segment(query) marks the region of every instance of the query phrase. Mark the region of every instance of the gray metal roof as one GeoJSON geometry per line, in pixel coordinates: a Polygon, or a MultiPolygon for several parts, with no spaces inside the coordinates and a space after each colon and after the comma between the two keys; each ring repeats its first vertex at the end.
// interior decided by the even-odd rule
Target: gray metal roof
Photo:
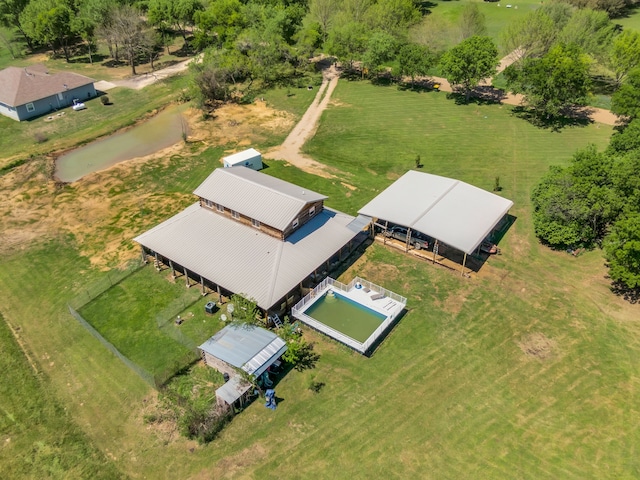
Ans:
{"type": "Polygon", "coordinates": [[[354,217],[326,208],[283,241],[268,235],[253,227],[245,225],[203,207],[196,203],[159,225],[135,238],[135,241],[232,292],[251,298],[262,308],[269,309],[358,234],[347,227],[354,217]]]}
{"type": "Polygon", "coordinates": [[[385,220],[417,230],[466,253],[472,253],[513,205],[512,201],[458,180],[420,172],[413,171],[408,172],[359,210],[359,214],[385,220]]]}
{"type": "Polygon", "coordinates": [[[253,158],[259,156],[261,157],[261,153],[253,148],[248,149],[222,158],[232,166],[238,163],[242,163],[245,161],[253,158]]]}
{"type": "Polygon", "coordinates": [[[308,203],[326,199],[327,197],[323,195],[243,166],[237,166],[228,168],[218,168],[194,191],[196,195],[229,208],[267,225],[283,230],[296,218],[308,203]]]}
{"type": "Polygon", "coordinates": [[[252,387],[250,384],[242,380],[242,378],[238,376],[232,376],[230,380],[216,390],[216,396],[224,400],[227,404],[231,405],[252,387]]]}
{"type": "Polygon", "coordinates": [[[287,350],[286,342],[274,333],[265,329],[251,325],[228,325],[199,346],[201,350],[223,361],[252,375],[259,376],[287,350]]]}

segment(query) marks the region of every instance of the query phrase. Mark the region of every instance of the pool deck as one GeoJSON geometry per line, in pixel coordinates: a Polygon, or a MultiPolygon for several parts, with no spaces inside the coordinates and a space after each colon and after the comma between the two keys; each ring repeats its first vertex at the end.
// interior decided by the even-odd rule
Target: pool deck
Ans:
{"type": "Polygon", "coordinates": [[[331,278],[327,277],[296,305],[292,308],[292,316],[315,329],[362,353],[366,353],[376,342],[390,326],[406,306],[406,298],[358,277],[352,281],[349,285],[345,285],[331,278]],[[365,342],[360,342],[316,320],[305,313],[313,304],[325,294],[329,289],[339,294],[386,317],[365,342]],[[363,288],[355,288],[359,284],[363,288]]]}

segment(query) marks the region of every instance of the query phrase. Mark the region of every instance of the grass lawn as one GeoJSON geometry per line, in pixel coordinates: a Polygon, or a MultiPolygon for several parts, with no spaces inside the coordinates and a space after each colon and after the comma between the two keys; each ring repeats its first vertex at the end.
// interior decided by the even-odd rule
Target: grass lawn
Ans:
{"type": "MultiPolygon", "coordinates": [[[[435,19],[441,19],[452,26],[457,24],[464,8],[467,4],[474,3],[478,5],[479,9],[485,16],[487,30],[486,35],[490,36],[498,46],[500,51],[500,35],[503,29],[510,23],[524,17],[529,12],[537,8],[541,5],[540,1],[532,0],[523,0],[493,2],[484,2],[480,0],[463,0],[454,2],[446,0],[435,0],[430,3],[431,16],[435,19]],[[513,6],[510,9],[505,7],[509,4],[513,6]]],[[[500,52],[506,54],[510,52],[500,52]]]]}
{"type": "MultiPolygon", "coordinates": [[[[205,159],[184,157],[117,168],[54,193],[40,192],[64,216],[91,192],[92,199],[110,202],[115,212],[89,218],[85,229],[19,249],[0,260],[1,314],[20,330],[28,350],[50,379],[50,389],[93,444],[108,455],[124,474],[137,478],[550,478],[638,478],[640,435],[634,421],[640,406],[636,392],[640,376],[640,333],[637,308],[610,294],[600,251],[587,252],[578,258],[540,246],[533,234],[529,199],[532,188],[550,164],[565,164],[576,149],[592,142],[603,148],[613,129],[600,125],[566,128],[557,132],[538,129],[513,115],[510,107],[495,105],[457,105],[442,93],[417,93],[341,80],[316,135],[306,151],[339,171],[337,178],[323,179],[274,161],[265,172],[329,195],[328,205],[352,213],[414,165],[415,155],[421,155],[422,171],[458,178],[489,190],[499,175],[504,197],[514,200],[516,221],[500,244],[503,254],[491,259],[477,278],[469,280],[375,244],[339,279],[345,282],[358,275],[408,297],[408,312],[370,359],[364,357],[313,332],[304,330],[321,356],[315,369],[287,374],[276,386],[279,408],[274,412],[257,402],[233,420],[218,439],[203,448],[144,423],[143,416],[154,393],[68,315],[65,303],[103,273],[91,261],[115,242],[128,245],[134,234],[162,221],[191,200],[189,195],[218,153],[205,159]],[[308,389],[312,381],[326,384],[318,394],[308,389]]],[[[132,301],[133,291],[124,283],[94,316],[102,318],[132,301]]],[[[180,315],[195,314],[183,324],[185,336],[198,326],[201,305],[195,304],[180,315]]],[[[149,275],[150,288],[168,292],[185,286],[157,283],[158,277],[149,275]]],[[[148,341],[138,337],[136,347],[148,341]]]]}
{"type": "Polygon", "coordinates": [[[199,296],[197,289],[186,289],[182,282],[158,281],[156,272],[152,265],[148,265],[106,291],[94,300],[80,309],[79,313],[123,354],[128,358],[152,374],[160,374],[172,370],[176,371],[185,364],[185,359],[190,356],[189,348],[175,341],[164,333],[159,327],[156,316],[177,300],[185,308],[195,302],[199,296]]]}
{"type": "Polygon", "coordinates": [[[186,86],[184,77],[173,77],[139,91],[123,88],[117,88],[109,91],[108,96],[113,105],[103,106],[99,98],[86,101],[87,109],[77,112],[70,108],[64,109],[65,115],[50,122],[45,116],[28,121],[18,122],[0,115],[0,128],[4,134],[0,137],[0,168],[15,160],[35,155],[67,149],[79,144],[83,144],[121,128],[131,125],[144,116],[164,106],[169,102],[176,99],[179,91],[186,86]]]}
{"type": "Polygon", "coordinates": [[[0,358],[0,368],[3,373],[0,385],[0,439],[2,443],[2,469],[4,478],[93,478],[107,479],[122,478],[117,466],[100,451],[71,417],[64,406],[51,391],[47,376],[40,371],[36,372],[21,349],[4,319],[0,315],[0,344],[2,351],[0,358]]]}

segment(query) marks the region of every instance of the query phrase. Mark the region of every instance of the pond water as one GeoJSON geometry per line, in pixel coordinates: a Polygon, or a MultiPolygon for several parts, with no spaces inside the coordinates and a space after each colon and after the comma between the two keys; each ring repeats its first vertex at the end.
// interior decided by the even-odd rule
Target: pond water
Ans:
{"type": "Polygon", "coordinates": [[[170,106],[147,121],[128,130],[110,136],[74,150],[56,159],[55,177],[59,180],[65,182],[73,182],[90,173],[105,169],[118,163],[138,157],[146,156],[173,145],[182,139],[183,124],[186,128],[186,123],[183,119],[182,112],[186,109],[186,105],[170,106]]]}

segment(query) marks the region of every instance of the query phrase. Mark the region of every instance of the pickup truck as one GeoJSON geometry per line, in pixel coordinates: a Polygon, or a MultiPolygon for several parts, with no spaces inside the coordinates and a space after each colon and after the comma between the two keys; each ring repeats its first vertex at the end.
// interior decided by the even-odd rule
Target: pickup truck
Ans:
{"type": "MultiPolygon", "coordinates": [[[[417,231],[411,231],[410,245],[419,250],[422,249],[428,249],[430,244],[432,240],[431,238],[417,231]]],[[[406,244],[407,238],[408,229],[404,227],[395,226],[383,232],[385,236],[399,240],[406,244]]]]}

